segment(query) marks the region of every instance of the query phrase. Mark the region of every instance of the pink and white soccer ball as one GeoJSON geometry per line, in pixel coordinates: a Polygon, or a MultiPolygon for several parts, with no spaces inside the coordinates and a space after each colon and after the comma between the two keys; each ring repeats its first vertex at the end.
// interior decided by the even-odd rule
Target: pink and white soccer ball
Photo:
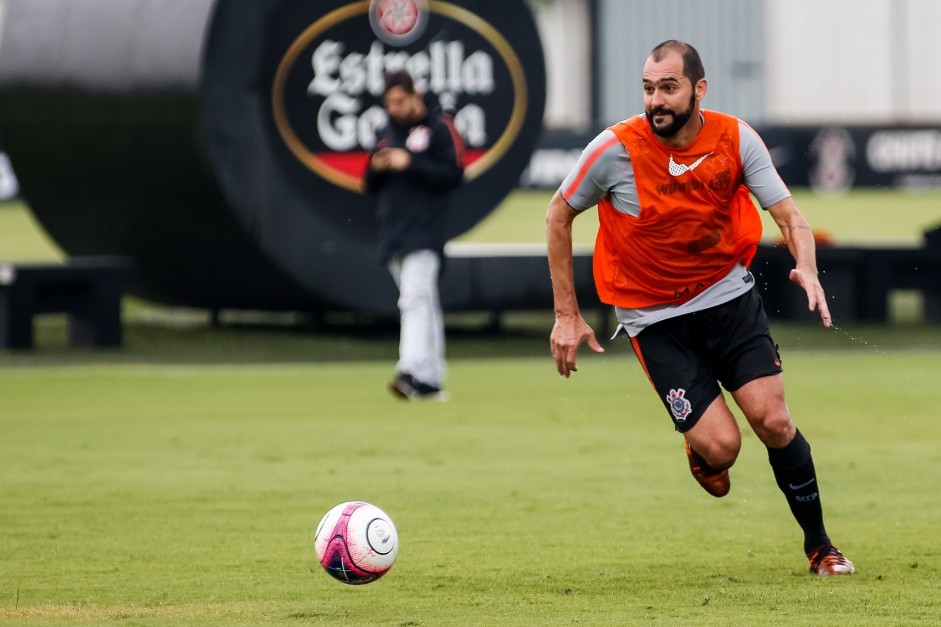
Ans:
{"type": "Polygon", "coordinates": [[[326,513],[318,525],[314,540],[314,549],[319,562],[326,572],[343,583],[357,585],[369,583],[382,577],[393,565],[398,551],[398,537],[396,529],[390,517],[378,507],[362,501],[352,501],[339,504],[326,513]]]}

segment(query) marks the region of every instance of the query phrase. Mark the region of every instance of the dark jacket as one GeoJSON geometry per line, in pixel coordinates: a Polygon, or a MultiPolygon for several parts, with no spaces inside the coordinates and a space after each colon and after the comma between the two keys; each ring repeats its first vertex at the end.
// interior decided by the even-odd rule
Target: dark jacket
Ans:
{"type": "Polygon", "coordinates": [[[378,253],[381,262],[386,263],[390,258],[418,250],[430,249],[441,254],[446,240],[445,232],[449,192],[459,185],[463,176],[463,145],[448,117],[437,112],[429,112],[421,121],[405,127],[392,122],[378,131],[376,150],[386,147],[406,148],[412,155],[411,164],[403,172],[376,172],[366,169],[365,186],[368,192],[378,194],[377,216],[378,226],[378,253]]]}

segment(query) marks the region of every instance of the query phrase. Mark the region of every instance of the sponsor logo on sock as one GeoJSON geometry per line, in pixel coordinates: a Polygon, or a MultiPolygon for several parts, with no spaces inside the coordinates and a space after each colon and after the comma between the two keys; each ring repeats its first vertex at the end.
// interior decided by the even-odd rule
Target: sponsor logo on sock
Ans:
{"type": "Polygon", "coordinates": [[[810,485],[815,481],[815,476],[809,480],[805,482],[798,485],[794,485],[793,483],[789,483],[789,488],[793,490],[799,490],[806,487],[810,485]]]}

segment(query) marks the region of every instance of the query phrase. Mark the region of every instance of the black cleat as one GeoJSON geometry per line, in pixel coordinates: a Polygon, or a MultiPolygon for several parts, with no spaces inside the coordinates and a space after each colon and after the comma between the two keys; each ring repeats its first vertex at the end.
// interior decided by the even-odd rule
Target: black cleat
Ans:
{"type": "Polygon", "coordinates": [[[393,395],[405,400],[428,400],[447,401],[447,394],[441,390],[440,387],[424,383],[417,380],[410,374],[399,374],[389,383],[389,388],[393,395]]]}

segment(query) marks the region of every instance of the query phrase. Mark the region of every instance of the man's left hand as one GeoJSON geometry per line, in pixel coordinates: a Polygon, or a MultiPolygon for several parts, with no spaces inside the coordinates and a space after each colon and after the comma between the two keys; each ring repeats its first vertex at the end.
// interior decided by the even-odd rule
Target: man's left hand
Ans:
{"type": "Polygon", "coordinates": [[[797,268],[790,271],[789,278],[792,282],[803,288],[806,293],[808,301],[808,309],[811,311],[817,310],[821,318],[824,327],[829,328],[832,324],[832,319],[828,307],[824,290],[816,274],[812,273],[797,268]]]}

